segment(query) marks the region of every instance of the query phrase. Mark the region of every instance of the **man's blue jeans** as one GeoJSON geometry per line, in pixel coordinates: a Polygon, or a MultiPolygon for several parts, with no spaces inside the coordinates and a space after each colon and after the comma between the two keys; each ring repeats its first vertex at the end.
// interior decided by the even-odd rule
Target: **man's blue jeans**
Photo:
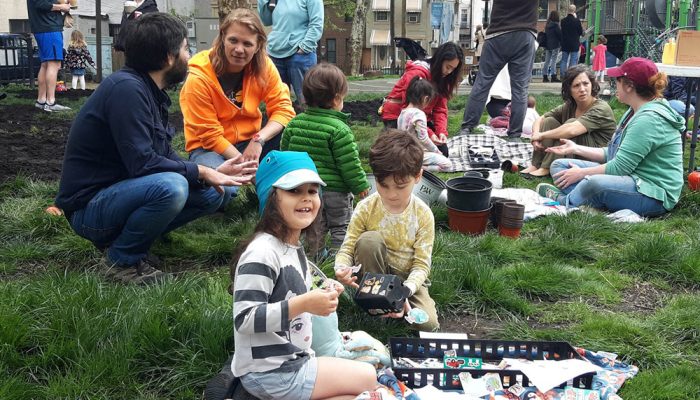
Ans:
{"type": "Polygon", "coordinates": [[[562,51],[562,56],[560,64],[560,76],[562,80],[564,78],[568,69],[578,64],[580,53],[578,50],[570,52],[562,51]]]}
{"type": "Polygon", "coordinates": [[[315,52],[302,54],[296,53],[291,56],[284,58],[280,58],[270,57],[275,65],[283,82],[291,85],[296,97],[296,101],[300,104],[304,104],[304,99],[302,91],[302,85],[305,73],[317,63],[317,56],[315,52]]]}
{"type": "Polygon", "coordinates": [[[202,216],[215,212],[221,204],[223,197],[212,188],[200,189],[190,188],[188,181],[179,173],[165,172],[122,181],[99,191],[84,208],[76,211],[70,216],[70,224],[77,234],[91,241],[97,247],[101,249],[107,248],[107,256],[110,261],[119,265],[134,265],[144,258],[156,238],[202,216]]]}
{"type": "MultiPolygon", "coordinates": [[[[552,199],[568,207],[577,207],[581,205],[585,205],[600,209],[605,209],[613,212],[628,208],[641,216],[650,217],[661,215],[667,212],[662,202],[642,194],[637,191],[635,180],[629,176],[597,175],[590,175],[575,184],[563,189],[563,195],[558,196],[558,199],[552,199]]],[[[598,163],[575,159],[558,159],[551,164],[550,173],[553,177],[560,172],[571,168],[570,164],[583,168],[598,166],[598,163]]]]}

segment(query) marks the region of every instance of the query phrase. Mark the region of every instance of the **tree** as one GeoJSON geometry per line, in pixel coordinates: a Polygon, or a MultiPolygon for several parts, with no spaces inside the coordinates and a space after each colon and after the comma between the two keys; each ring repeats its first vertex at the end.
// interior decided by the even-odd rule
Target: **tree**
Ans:
{"type": "Polygon", "coordinates": [[[226,16],[233,10],[239,8],[252,8],[251,3],[247,0],[217,0],[218,6],[218,15],[221,24],[226,16]]]}
{"type": "Polygon", "coordinates": [[[360,74],[360,66],[362,54],[364,37],[365,37],[365,21],[368,8],[368,0],[356,0],[351,32],[351,75],[356,76],[360,74]]]}

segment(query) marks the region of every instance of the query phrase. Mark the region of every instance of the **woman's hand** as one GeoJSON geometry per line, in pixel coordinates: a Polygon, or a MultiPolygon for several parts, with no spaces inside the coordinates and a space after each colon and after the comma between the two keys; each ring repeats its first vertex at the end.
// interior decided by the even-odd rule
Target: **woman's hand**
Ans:
{"type": "Polygon", "coordinates": [[[253,161],[258,162],[263,147],[261,143],[256,141],[251,140],[246,147],[242,155],[244,161],[253,161]]]}
{"type": "Polygon", "coordinates": [[[573,163],[569,163],[569,169],[560,172],[553,175],[554,180],[554,184],[561,189],[565,189],[569,186],[577,183],[587,176],[588,174],[586,170],[579,167],[573,163]]]}
{"type": "Polygon", "coordinates": [[[574,142],[570,140],[566,139],[560,139],[561,145],[557,146],[550,147],[544,150],[545,152],[554,153],[554,154],[563,156],[568,155],[574,155],[578,145],[574,142]]]}
{"type": "Polygon", "coordinates": [[[214,188],[218,193],[223,194],[224,192],[222,186],[240,186],[249,183],[252,178],[252,175],[242,176],[230,176],[213,169],[200,165],[198,166],[199,172],[199,179],[203,180],[208,185],[214,188]]]}
{"type": "Polygon", "coordinates": [[[246,177],[250,179],[256,172],[258,163],[257,160],[253,161],[243,161],[243,156],[244,155],[240,154],[234,158],[232,158],[227,160],[215,169],[219,172],[232,177],[237,177],[241,178],[246,177]]]}
{"type": "Polygon", "coordinates": [[[533,149],[538,151],[545,150],[545,149],[541,142],[537,140],[531,140],[531,144],[533,147],[533,149]]]}

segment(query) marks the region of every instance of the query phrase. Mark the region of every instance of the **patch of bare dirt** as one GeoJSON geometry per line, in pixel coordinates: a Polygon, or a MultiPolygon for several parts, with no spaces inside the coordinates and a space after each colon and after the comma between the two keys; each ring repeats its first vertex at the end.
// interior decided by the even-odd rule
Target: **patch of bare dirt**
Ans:
{"type": "Polygon", "coordinates": [[[439,313],[440,332],[467,333],[470,339],[497,339],[502,337],[501,333],[503,332],[504,321],[464,312],[439,313]]]}
{"type": "Polygon", "coordinates": [[[663,307],[666,294],[651,284],[646,282],[639,282],[630,287],[624,289],[621,303],[615,306],[615,311],[643,313],[653,313],[658,309],[663,307]]]}
{"type": "Polygon", "coordinates": [[[38,179],[49,180],[56,180],[60,178],[63,157],[66,141],[72,122],[68,120],[53,119],[49,122],[45,119],[39,117],[45,112],[31,105],[0,105],[0,146],[5,152],[4,156],[0,158],[0,182],[13,178],[20,174],[38,179]]]}
{"type": "MultiPolygon", "coordinates": [[[[95,91],[92,89],[87,89],[83,90],[79,89],[70,89],[64,92],[57,92],[55,93],[57,101],[60,103],[61,100],[71,99],[70,100],[83,98],[91,95],[95,91]]],[[[12,94],[17,98],[30,99],[36,99],[37,94],[36,90],[23,90],[12,94]]]]}
{"type": "Polygon", "coordinates": [[[377,110],[382,103],[382,99],[373,99],[375,100],[344,102],[343,113],[350,113],[350,121],[369,123],[374,126],[379,122],[381,122],[381,117],[378,115],[377,110]]]}

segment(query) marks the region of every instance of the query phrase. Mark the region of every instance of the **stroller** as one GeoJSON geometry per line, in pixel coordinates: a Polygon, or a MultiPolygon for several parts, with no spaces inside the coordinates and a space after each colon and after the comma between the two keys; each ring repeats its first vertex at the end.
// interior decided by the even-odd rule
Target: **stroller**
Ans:
{"type": "Polygon", "coordinates": [[[407,38],[400,37],[396,37],[393,39],[396,47],[402,48],[411,61],[422,60],[426,58],[427,54],[426,50],[417,42],[411,39],[407,38]]]}

